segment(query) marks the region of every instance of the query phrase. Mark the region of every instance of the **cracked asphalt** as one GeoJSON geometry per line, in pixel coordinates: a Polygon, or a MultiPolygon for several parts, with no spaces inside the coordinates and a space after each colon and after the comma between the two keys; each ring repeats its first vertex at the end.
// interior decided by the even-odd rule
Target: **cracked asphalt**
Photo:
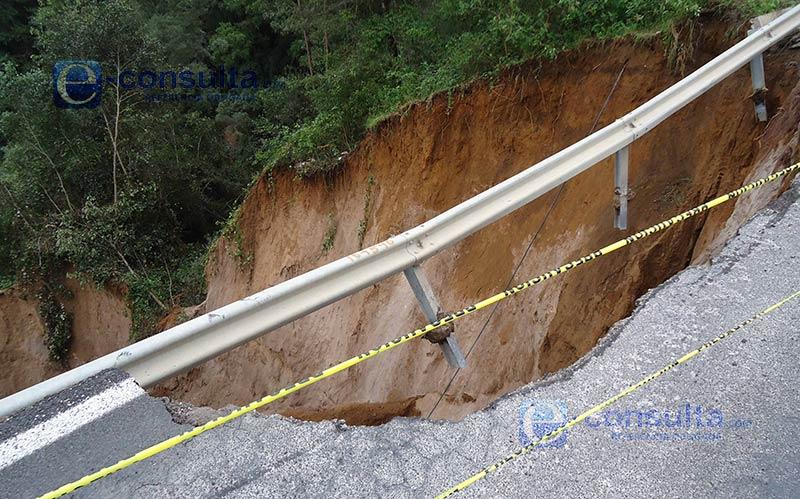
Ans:
{"type": "MultiPolygon", "coordinates": [[[[489,407],[457,423],[400,418],[378,427],[350,427],[340,422],[303,422],[272,415],[248,415],[78,491],[77,496],[104,497],[414,497],[435,495],[520,447],[520,408],[548,403],[565,406],[570,417],[590,408],[800,288],[800,180],[795,180],[791,189],[748,222],[709,265],[688,268],[640,299],[632,316],[617,323],[594,350],[570,368],[507,395],[489,407]]],[[[661,377],[570,432],[561,447],[541,447],[501,468],[459,495],[466,497],[515,497],[612,496],[645,497],[800,497],[800,417],[797,410],[800,402],[798,358],[800,354],[800,300],[795,300],[661,377]],[[642,425],[642,413],[654,418],[642,425]]],[[[39,463],[79,456],[86,473],[111,463],[98,449],[111,435],[87,440],[77,431],[67,452],[44,448],[28,464],[35,472],[39,463]]],[[[78,477],[70,465],[69,475],[48,469],[33,479],[37,486],[23,491],[44,491],[78,477]]],[[[138,424],[138,431],[162,434],[184,432],[163,407],[149,427],[138,424]]],[[[170,403],[177,421],[209,420],[216,412],[170,403]]],[[[0,469],[1,495],[18,496],[19,485],[0,469]]],[[[131,403],[130,419],[151,417],[131,403]]],[[[125,445],[131,453],[141,449],[132,441],[125,445]]]]}

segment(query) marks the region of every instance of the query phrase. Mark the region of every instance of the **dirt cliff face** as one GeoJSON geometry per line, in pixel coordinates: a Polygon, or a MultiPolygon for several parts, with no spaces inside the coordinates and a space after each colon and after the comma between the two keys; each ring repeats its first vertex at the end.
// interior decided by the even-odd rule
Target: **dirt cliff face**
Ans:
{"type": "Polygon", "coordinates": [[[15,290],[0,291],[0,362],[3,366],[3,374],[0,378],[0,393],[4,396],[34,384],[59,373],[57,365],[48,362],[48,353],[43,340],[43,324],[39,317],[36,302],[15,290]]]}
{"type": "MultiPolygon", "coordinates": [[[[477,83],[453,98],[437,97],[387,122],[363,141],[334,178],[299,181],[286,172],[258,182],[246,198],[240,218],[241,242],[221,240],[208,267],[208,311],[361,249],[379,242],[428,219],[558,151],[636,107],[680,79],[669,70],[661,43],[620,42],[569,53],[552,62],[530,65],[506,73],[495,84],[477,83]]],[[[457,374],[441,402],[437,403],[454,374],[435,345],[420,339],[271,405],[270,410],[306,418],[344,417],[352,423],[377,422],[396,414],[460,418],[519,386],[572,363],[591,348],[611,324],[629,314],[635,299],[692,262],[703,263],[745,219],[776,192],[776,184],[729,206],[691,220],[499,304],[495,309],[457,322],[456,337],[468,355],[468,367],[457,374]]],[[[771,120],[766,126],[755,121],[748,69],[742,69],[633,145],[630,160],[631,191],[629,226],[637,231],[785,164],[795,157],[798,126],[798,52],[778,47],[766,56],[771,120]]],[[[160,387],[157,392],[196,403],[216,406],[245,403],[426,323],[403,276],[395,276],[214,360],[160,387]]],[[[610,159],[428,261],[422,265],[446,309],[457,309],[620,238],[624,233],[613,229],[613,165],[610,159]]],[[[732,44],[722,25],[698,29],[693,65],[700,66],[732,44]]]]}

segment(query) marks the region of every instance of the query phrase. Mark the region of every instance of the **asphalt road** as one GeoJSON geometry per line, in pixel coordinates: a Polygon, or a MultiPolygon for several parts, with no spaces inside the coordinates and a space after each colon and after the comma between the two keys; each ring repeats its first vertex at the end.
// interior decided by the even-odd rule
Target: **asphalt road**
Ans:
{"type": "MultiPolygon", "coordinates": [[[[434,495],[520,447],[529,430],[520,427],[520,413],[533,429],[545,427],[562,409],[570,417],[598,403],[800,288],[800,181],[795,181],[792,189],[749,222],[710,265],[689,268],[640,299],[633,315],[617,324],[592,352],[572,367],[502,398],[489,408],[456,423],[399,418],[379,427],[350,427],[338,422],[308,423],[275,416],[249,415],[78,491],[77,495],[95,497],[347,497],[358,496],[413,497],[434,495]]],[[[499,497],[627,496],[632,497],[800,497],[800,389],[800,299],[739,332],[570,431],[558,447],[540,448],[510,463],[469,488],[462,496],[499,497]]],[[[46,401],[0,426],[0,494],[13,498],[43,492],[95,470],[168,435],[179,433],[187,428],[172,421],[207,420],[214,411],[182,407],[171,417],[162,402],[142,394],[41,449],[9,450],[8,439],[39,426],[56,400],[46,401]]],[[[117,373],[115,383],[130,383],[117,373]]]]}

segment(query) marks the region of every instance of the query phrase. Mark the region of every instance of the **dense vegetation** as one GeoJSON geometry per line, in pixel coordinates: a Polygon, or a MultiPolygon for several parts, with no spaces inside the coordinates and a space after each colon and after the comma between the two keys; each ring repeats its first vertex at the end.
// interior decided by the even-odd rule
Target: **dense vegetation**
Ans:
{"type": "MultiPolygon", "coordinates": [[[[204,296],[203,267],[208,242],[222,229],[253,177],[276,168],[293,168],[299,176],[329,172],[339,164],[343,152],[352,150],[367,129],[409,103],[492,74],[507,66],[535,57],[551,58],[587,39],[606,39],[632,33],[651,36],[670,36],[668,27],[699,15],[702,9],[736,7],[743,17],[780,7],[780,0],[594,0],[501,1],[497,0],[62,0],[6,0],[0,12],[0,288],[17,281],[39,289],[55,322],[66,315],[57,302],[64,297],[63,276],[68,272],[101,286],[113,282],[126,285],[134,316],[134,335],[150,334],[159,315],[173,305],[197,302],[204,296]],[[105,75],[118,75],[124,70],[204,69],[223,65],[253,70],[262,80],[283,82],[258,91],[254,100],[148,102],[146,91],[106,83],[101,106],[94,109],[60,109],[53,106],[51,71],[56,60],[99,60],[105,75]]],[[[66,318],[52,326],[53,359],[64,358],[66,318]]]]}

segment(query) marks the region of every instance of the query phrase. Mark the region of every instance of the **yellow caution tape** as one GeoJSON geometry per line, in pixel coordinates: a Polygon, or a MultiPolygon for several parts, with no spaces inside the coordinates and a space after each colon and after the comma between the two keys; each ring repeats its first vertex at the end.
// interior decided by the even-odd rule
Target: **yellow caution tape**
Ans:
{"type": "Polygon", "coordinates": [[[42,496],[42,498],[56,498],[75,490],[169,449],[192,438],[231,421],[304,388],[390,350],[409,341],[421,337],[430,332],[465,316],[490,306],[550,278],[573,269],[583,264],[610,253],[737,197],[741,195],[800,169],[800,162],[710,201],[665,221],[647,228],[579,259],[568,263],[463,309],[388,342],[380,346],[328,368],[321,372],[255,401],[228,414],[203,425],[154,445],[126,459],[61,487],[42,496]]]}
{"type": "Polygon", "coordinates": [[[575,426],[589,417],[596,414],[676,367],[688,361],[705,350],[715,345],[744,327],[760,319],[794,299],[800,297],[800,290],[765,309],[676,360],[633,385],[626,388],[617,394],[570,420],[562,426],[521,448],[489,466],[453,487],[439,494],[435,499],[443,499],[449,497],[458,492],[464,490],[479,480],[494,472],[507,463],[529,452],[537,446],[556,438],[562,433],[575,426]]]}

